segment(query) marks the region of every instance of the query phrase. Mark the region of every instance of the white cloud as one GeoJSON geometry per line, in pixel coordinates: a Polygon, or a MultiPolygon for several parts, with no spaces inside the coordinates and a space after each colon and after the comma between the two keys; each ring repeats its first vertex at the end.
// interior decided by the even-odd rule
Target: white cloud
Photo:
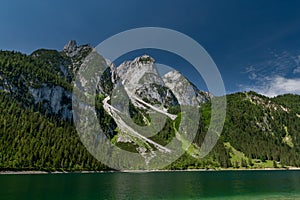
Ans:
{"type": "Polygon", "coordinates": [[[299,74],[300,72],[300,66],[299,66],[293,70],[293,74],[299,74]]]}
{"type": "Polygon", "coordinates": [[[247,91],[252,90],[261,94],[271,97],[287,93],[300,94],[300,76],[299,78],[300,70],[300,55],[294,54],[287,52],[278,53],[274,52],[271,52],[272,58],[255,64],[245,68],[245,73],[249,74],[248,75],[248,79],[253,83],[250,85],[240,85],[239,87],[247,91]]]}
{"type": "Polygon", "coordinates": [[[252,66],[246,67],[245,73],[249,73],[254,71],[257,70],[253,67],[255,66],[250,65],[252,66]]]}
{"type": "Polygon", "coordinates": [[[293,74],[299,74],[300,72],[300,55],[298,55],[297,59],[294,61],[296,62],[298,66],[293,70],[293,74]]]}
{"type": "Polygon", "coordinates": [[[248,74],[250,75],[248,76],[250,80],[254,80],[258,78],[257,74],[253,72],[248,74]]]}
{"type": "Polygon", "coordinates": [[[271,97],[272,97],[283,94],[290,93],[296,94],[300,94],[300,78],[287,78],[280,76],[276,76],[272,77],[266,77],[264,81],[262,81],[260,85],[255,86],[251,87],[246,87],[246,90],[252,90],[264,95],[271,97]]]}

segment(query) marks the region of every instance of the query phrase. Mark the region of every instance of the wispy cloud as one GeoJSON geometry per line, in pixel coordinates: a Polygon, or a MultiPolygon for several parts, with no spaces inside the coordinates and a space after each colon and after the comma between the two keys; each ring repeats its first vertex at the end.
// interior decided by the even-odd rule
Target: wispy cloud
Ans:
{"type": "Polygon", "coordinates": [[[248,74],[249,79],[251,80],[255,80],[258,76],[257,77],[257,72],[255,71],[257,71],[254,66],[250,65],[252,66],[246,67],[246,69],[244,73],[248,74]]]}
{"type": "Polygon", "coordinates": [[[295,61],[296,62],[298,66],[293,70],[293,74],[300,74],[300,54],[295,61]]]}
{"type": "Polygon", "coordinates": [[[298,67],[294,69],[293,73],[295,74],[299,74],[300,72],[300,67],[298,67]]]}
{"type": "Polygon", "coordinates": [[[267,96],[272,97],[283,94],[290,93],[296,94],[300,94],[300,76],[299,78],[300,70],[300,56],[294,56],[287,52],[279,54],[272,52],[273,59],[268,60],[246,68],[244,72],[248,74],[248,77],[252,84],[244,85],[240,85],[240,88],[247,91],[252,90],[267,96]]]}
{"type": "Polygon", "coordinates": [[[250,86],[246,86],[245,89],[246,91],[252,90],[264,95],[271,97],[272,97],[283,94],[291,93],[296,94],[300,94],[300,78],[287,78],[280,76],[275,76],[273,77],[267,77],[264,79],[264,83],[263,83],[259,85],[250,86]]]}

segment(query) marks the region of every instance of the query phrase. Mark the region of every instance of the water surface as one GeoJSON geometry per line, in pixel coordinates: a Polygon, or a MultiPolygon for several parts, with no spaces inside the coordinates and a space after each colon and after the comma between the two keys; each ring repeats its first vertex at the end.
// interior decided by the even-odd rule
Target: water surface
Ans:
{"type": "Polygon", "coordinates": [[[49,199],[54,200],[63,199],[67,200],[84,199],[90,200],[97,199],[178,199],[300,199],[300,171],[205,171],[203,172],[162,172],[140,173],[107,173],[85,174],[44,174],[22,175],[0,175],[0,199],[49,199]]]}

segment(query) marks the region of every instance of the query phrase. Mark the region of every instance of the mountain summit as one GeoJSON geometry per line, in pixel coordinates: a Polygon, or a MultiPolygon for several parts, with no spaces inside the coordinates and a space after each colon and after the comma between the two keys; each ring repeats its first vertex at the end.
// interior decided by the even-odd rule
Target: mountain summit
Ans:
{"type": "MultiPolygon", "coordinates": [[[[89,52],[90,51],[92,47],[89,44],[83,45],[78,46],[76,41],[75,40],[71,40],[64,46],[63,51],[66,55],[70,57],[74,57],[81,53],[81,52],[85,51],[89,52]]],[[[82,59],[84,59],[84,57],[79,57],[82,59]]]]}
{"type": "MultiPolygon", "coordinates": [[[[300,166],[300,116],[299,95],[284,95],[273,98],[269,98],[254,92],[243,92],[227,95],[227,114],[223,131],[218,142],[210,154],[203,159],[199,159],[199,151],[210,124],[211,112],[211,98],[219,98],[200,90],[178,71],[171,71],[161,77],[157,71],[154,58],[148,55],[143,55],[130,61],[126,61],[117,67],[103,59],[104,73],[94,79],[99,82],[96,89],[95,109],[99,124],[105,135],[101,137],[95,134],[95,139],[92,144],[96,147],[101,139],[109,141],[119,148],[142,156],[146,163],[151,163],[159,153],[167,157],[171,154],[167,146],[174,139],[177,143],[177,148],[186,151],[178,160],[166,167],[166,169],[211,168],[255,168],[300,166]],[[191,145],[187,146],[185,138],[191,132],[179,128],[184,106],[190,106],[201,111],[200,119],[189,119],[185,121],[192,126],[194,122],[199,122],[195,137],[191,145]]],[[[39,49],[28,55],[10,51],[0,51],[0,170],[46,170],[50,171],[63,170],[73,171],[88,170],[102,170],[108,168],[90,155],[81,142],[73,124],[72,99],[73,83],[76,75],[84,60],[92,51],[91,45],[79,45],[74,41],[70,41],[65,46],[62,51],[39,49]]],[[[110,161],[117,165],[122,165],[128,158],[110,161]]],[[[118,155],[111,153],[108,158],[114,158],[118,155]]],[[[82,105],[83,109],[89,105],[82,105]]],[[[82,79],[83,85],[86,80],[82,79]]]]}
{"type": "Polygon", "coordinates": [[[75,40],[71,40],[64,46],[63,51],[67,53],[70,53],[76,50],[77,48],[77,44],[75,40]]]}

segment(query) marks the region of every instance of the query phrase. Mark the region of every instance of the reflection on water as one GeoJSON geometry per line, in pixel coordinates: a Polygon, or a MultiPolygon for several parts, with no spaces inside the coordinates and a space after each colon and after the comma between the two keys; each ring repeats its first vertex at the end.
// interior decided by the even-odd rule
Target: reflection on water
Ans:
{"type": "Polygon", "coordinates": [[[84,199],[300,199],[300,171],[216,171],[203,172],[166,172],[144,173],[109,173],[87,174],[66,174],[44,175],[0,175],[0,195],[1,199],[84,199]]]}

